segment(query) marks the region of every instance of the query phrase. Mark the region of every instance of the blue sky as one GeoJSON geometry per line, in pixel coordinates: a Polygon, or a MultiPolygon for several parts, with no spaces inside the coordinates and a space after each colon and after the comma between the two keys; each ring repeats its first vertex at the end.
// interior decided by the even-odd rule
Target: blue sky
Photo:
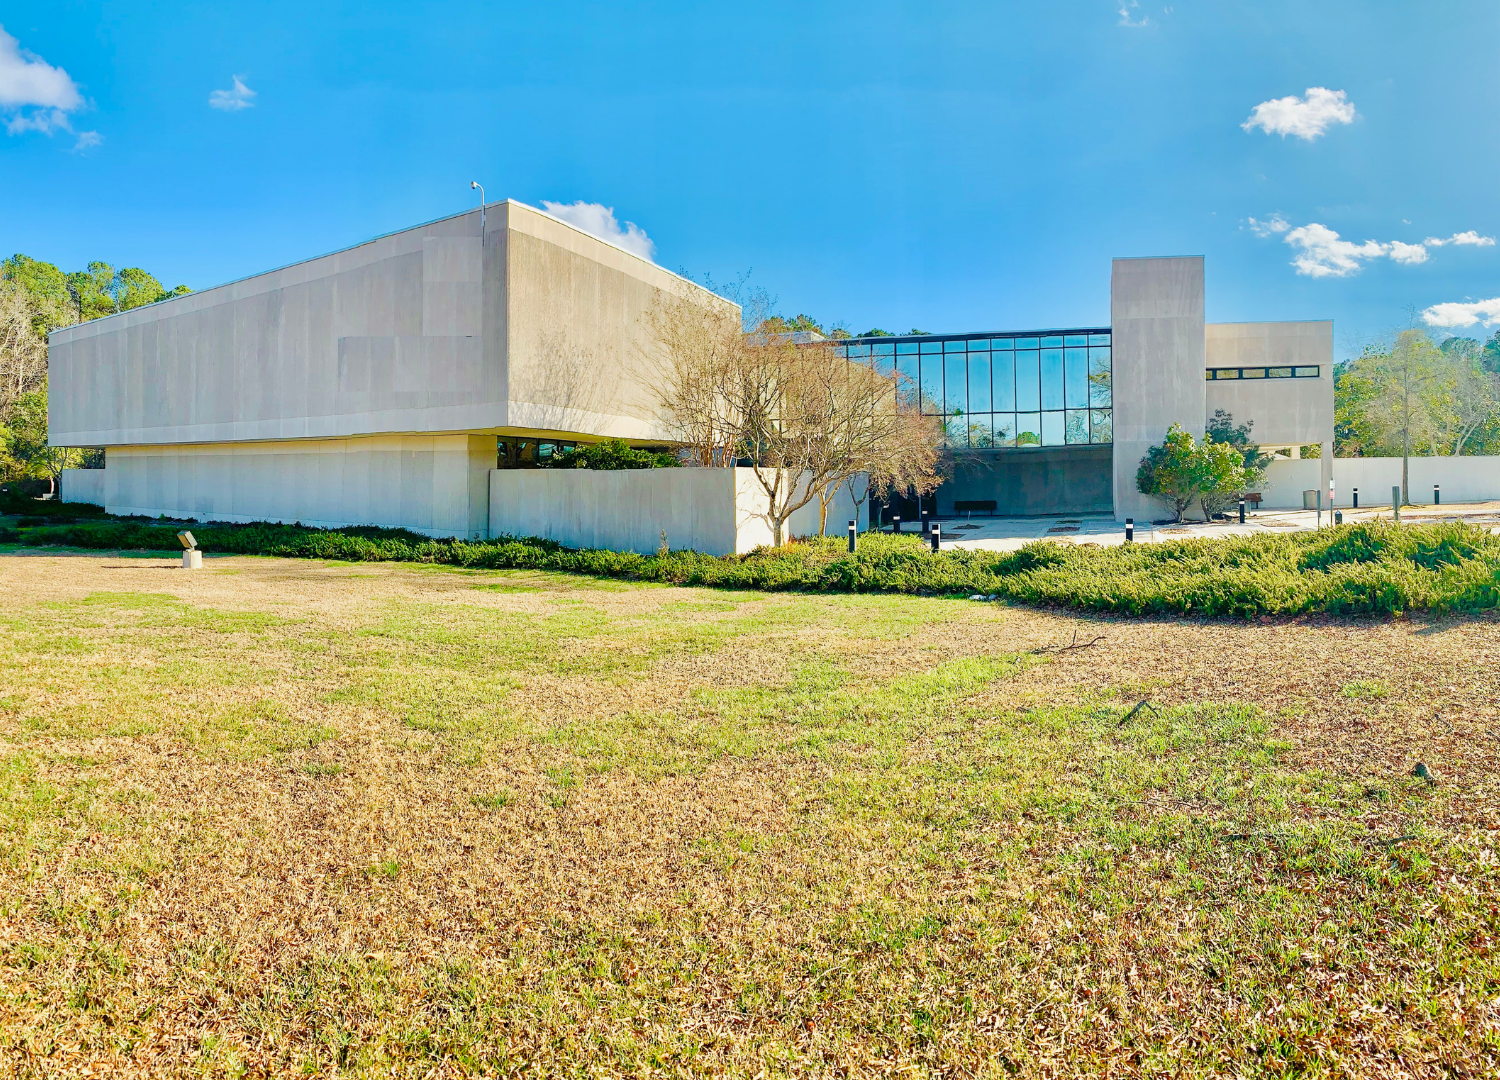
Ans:
{"type": "Polygon", "coordinates": [[[1500,5],[1489,3],[1206,3],[1112,0],[1053,3],[478,4],[111,4],[0,3],[0,246],[75,268],[94,258],[146,267],[166,283],[205,287],[473,206],[472,178],[494,199],[599,204],[644,232],[662,266],[729,280],[742,272],[780,298],[782,309],[862,329],[961,331],[1107,323],[1110,256],[1205,254],[1210,321],[1333,318],[1339,356],[1427,310],[1443,331],[1486,337],[1500,317],[1500,207],[1494,195],[1500,163],[1500,5]]]}

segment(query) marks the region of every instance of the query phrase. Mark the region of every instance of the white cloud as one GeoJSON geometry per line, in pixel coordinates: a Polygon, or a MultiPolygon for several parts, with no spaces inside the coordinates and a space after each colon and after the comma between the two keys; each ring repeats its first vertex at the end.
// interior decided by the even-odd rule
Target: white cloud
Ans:
{"type": "Polygon", "coordinates": [[[0,113],[4,113],[6,130],[11,135],[34,131],[49,135],[58,130],[71,131],[67,113],[83,108],[85,102],[75,83],[63,69],[51,66],[38,56],[20,47],[19,42],[0,27],[0,113]]]}
{"type": "Polygon", "coordinates": [[[1441,247],[1449,245],[1462,246],[1494,246],[1496,242],[1495,238],[1483,236],[1472,230],[1460,233],[1456,233],[1445,239],[1430,237],[1423,242],[1427,247],[1441,247]]]}
{"type": "Polygon", "coordinates": [[[1428,250],[1423,244],[1409,244],[1398,241],[1392,241],[1389,246],[1389,256],[1395,262],[1407,265],[1414,265],[1428,261],[1428,250]]]}
{"type": "Polygon", "coordinates": [[[547,201],[542,204],[548,213],[582,230],[614,244],[647,260],[654,259],[655,246],[645,232],[632,222],[625,222],[623,227],[616,219],[613,208],[580,200],[571,204],[547,201]]]}
{"type": "Polygon", "coordinates": [[[102,144],[105,139],[96,131],[84,131],[79,133],[73,151],[80,152],[95,148],[102,144]]]}
{"type": "Polygon", "coordinates": [[[1311,223],[1291,230],[1286,234],[1284,242],[1300,249],[1301,253],[1291,263],[1300,275],[1315,277],[1347,276],[1361,269],[1365,261],[1387,255],[1391,246],[1371,240],[1358,245],[1341,239],[1338,233],[1319,223],[1311,223]]]}
{"type": "Polygon", "coordinates": [[[1334,91],[1319,87],[1307,88],[1305,99],[1294,95],[1266,101],[1255,106],[1250,116],[1240,127],[1247,132],[1260,128],[1268,134],[1293,135],[1309,141],[1318,138],[1334,123],[1351,124],[1356,115],[1353,103],[1348,101],[1344,91],[1334,91]]]}
{"type": "Polygon", "coordinates": [[[1139,7],[1139,0],[1122,0],[1118,12],[1120,17],[1119,26],[1138,28],[1152,25],[1150,18],[1144,15],[1137,19],[1133,14],[1139,7]]]}
{"type": "Polygon", "coordinates": [[[1289,223],[1279,213],[1275,213],[1265,220],[1259,220],[1253,217],[1247,219],[1249,229],[1258,237],[1265,238],[1288,231],[1290,227],[1289,223]]]}
{"type": "Polygon", "coordinates": [[[225,111],[239,111],[253,106],[256,92],[247,87],[239,75],[232,76],[233,86],[229,89],[212,91],[208,100],[210,107],[225,111]]]}
{"type": "Polygon", "coordinates": [[[1395,240],[1385,242],[1373,240],[1357,243],[1342,239],[1338,233],[1319,223],[1311,223],[1294,228],[1278,213],[1264,220],[1248,217],[1247,226],[1257,237],[1266,238],[1284,234],[1283,241],[1300,251],[1292,263],[1299,275],[1314,277],[1344,277],[1358,272],[1370,260],[1387,257],[1400,265],[1417,265],[1429,261],[1429,249],[1452,245],[1495,246],[1495,238],[1483,236],[1472,230],[1443,239],[1432,237],[1416,244],[1395,240]]]}
{"type": "Polygon", "coordinates": [[[1487,328],[1500,324],[1500,297],[1492,299],[1473,302],[1453,302],[1434,305],[1422,311],[1422,318],[1429,326],[1451,328],[1465,327],[1480,323],[1487,328]]]}

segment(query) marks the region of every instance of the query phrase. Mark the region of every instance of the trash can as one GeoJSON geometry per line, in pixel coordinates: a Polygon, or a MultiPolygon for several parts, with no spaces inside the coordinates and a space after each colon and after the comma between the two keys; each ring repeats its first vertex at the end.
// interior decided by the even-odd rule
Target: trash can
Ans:
{"type": "Polygon", "coordinates": [[[1305,489],[1303,493],[1303,506],[1304,510],[1315,510],[1319,508],[1319,489],[1305,489]]]}

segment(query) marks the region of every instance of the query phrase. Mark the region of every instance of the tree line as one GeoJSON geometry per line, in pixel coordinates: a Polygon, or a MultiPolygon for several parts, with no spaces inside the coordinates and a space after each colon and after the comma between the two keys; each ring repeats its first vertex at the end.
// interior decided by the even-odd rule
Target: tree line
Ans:
{"type": "Polygon", "coordinates": [[[54,264],[17,254],[0,263],[0,481],[41,480],[52,491],[62,468],[102,464],[103,451],[48,447],[47,422],[47,334],[57,329],[189,293],[185,284],[167,290],[155,276],[135,266],[118,269],[104,262],[91,262],[82,270],[67,273],[54,264]]]}

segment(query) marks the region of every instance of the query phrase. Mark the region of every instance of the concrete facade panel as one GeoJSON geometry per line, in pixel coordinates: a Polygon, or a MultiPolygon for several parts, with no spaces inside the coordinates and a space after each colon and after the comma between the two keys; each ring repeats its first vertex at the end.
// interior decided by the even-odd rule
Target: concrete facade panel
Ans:
{"type": "Polygon", "coordinates": [[[1113,424],[1113,505],[1116,518],[1150,520],[1161,512],[1156,501],[1136,490],[1135,477],[1141,459],[1149,448],[1161,442],[1171,424],[1178,423],[1198,437],[1203,435],[1205,331],[1204,271],[1202,257],[1114,259],[1111,280],[1113,424]]]}
{"type": "Polygon", "coordinates": [[[1321,368],[1318,379],[1260,379],[1205,382],[1205,415],[1210,418],[1217,408],[1232,414],[1238,424],[1253,419],[1252,438],[1267,446],[1283,446],[1331,442],[1334,427],[1333,328],[1331,321],[1303,322],[1208,324],[1206,328],[1206,367],[1211,368],[1243,368],[1315,366],[1321,368]]]}

